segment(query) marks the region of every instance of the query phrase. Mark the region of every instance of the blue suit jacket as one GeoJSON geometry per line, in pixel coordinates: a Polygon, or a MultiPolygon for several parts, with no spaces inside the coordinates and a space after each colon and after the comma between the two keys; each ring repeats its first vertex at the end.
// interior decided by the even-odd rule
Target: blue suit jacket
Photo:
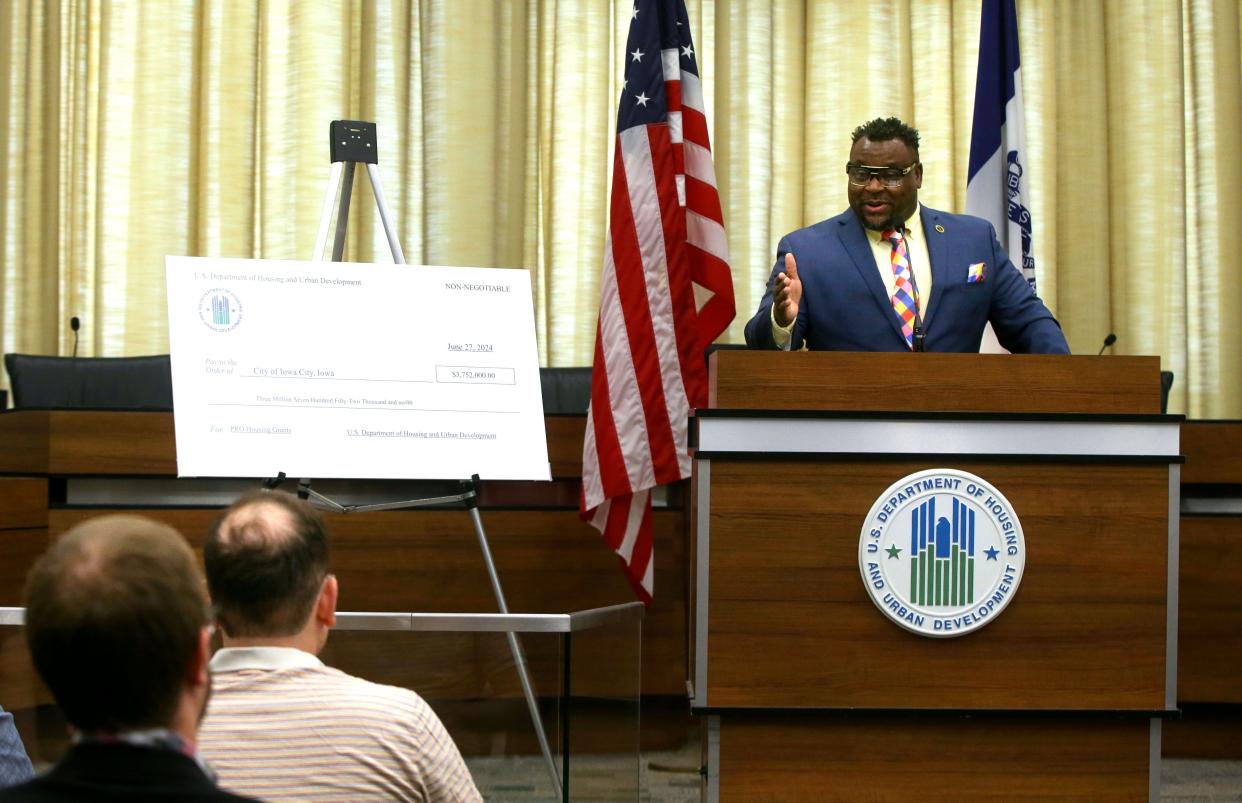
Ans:
{"type": "MultiPolygon", "coordinates": [[[[931,304],[922,312],[926,351],[944,352],[977,352],[986,323],[990,321],[1001,345],[1015,353],[1070,353],[1058,323],[1002,249],[990,223],[980,218],[938,211],[922,206],[922,220],[932,272],[931,304]],[[984,263],[983,281],[967,282],[969,265],[984,263]]],[[[778,244],[778,257],[758,310],[745,327],[746,343],[753,348],[777,348],[771,333],[772,288],[777,274],[784,270],[784,255],[792,250],[804,289],[790,347],[846,351],[905,351],[910,350],[877,268],[866,233],[851,209],[837,216],[789,234],[778,244]]]]}

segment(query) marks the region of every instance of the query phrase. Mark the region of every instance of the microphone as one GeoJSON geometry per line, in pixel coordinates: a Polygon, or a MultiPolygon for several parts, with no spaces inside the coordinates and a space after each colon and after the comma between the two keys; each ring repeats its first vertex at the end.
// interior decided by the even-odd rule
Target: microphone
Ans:
{"type": "Polygon", "coordinates": [[[76,358],[76,354],[78,349],[79,332],[81,324],[79,317],[73,315],[70,320],[70,327],[74,335],[73,351],[72,356],[76,358]]]}
{"type": "Polygon", "coordinates": [[[1101,356],[1105,350],[1111,346],[1116,342],[1117,338],[1114,333],[1109,333],[1104,340],[1101,348],[1097,354],[1097,356],[1101,356]]]}
{"type": "MultiPolygon", "coordinates": [[[[919,307],[919,294],[908,244],[906,242],[906,255],[911,285],[913,292],[914,310],[915,316],[913,324],[912,341],[912,350],[916,352],[925,352],[925,334],[922,326],[921,311],[919,307]]],[[[905,243],[905,232],[904,221],[900,220],[894,215],[890,225],[893,230],[899,233],[905,243]]]]}

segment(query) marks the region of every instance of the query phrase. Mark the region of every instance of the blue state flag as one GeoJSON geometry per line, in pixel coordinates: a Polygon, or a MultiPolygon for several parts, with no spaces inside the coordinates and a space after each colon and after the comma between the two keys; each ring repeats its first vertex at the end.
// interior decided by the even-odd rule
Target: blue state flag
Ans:
{"type": "Polygon", "coordinates": [[[977,78],[969,166],[966,213],[990,220],[1002,245],[1034,289],[1035,267],[1032,245],[1032,223],[1029,205],[1028,155],[1026,148],[1023,116],[1016,0],[983,0],[977,78]]]}

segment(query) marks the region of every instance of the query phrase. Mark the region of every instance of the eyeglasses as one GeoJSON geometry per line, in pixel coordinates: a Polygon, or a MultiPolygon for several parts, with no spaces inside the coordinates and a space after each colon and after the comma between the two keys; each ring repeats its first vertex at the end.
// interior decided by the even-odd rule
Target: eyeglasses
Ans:
{"type": "Polygon", "coordinates": [[[896,188],[900,186],[908,174],[918,165],[917,161],[904,168],[880,167],[862,165],[854,163],[847,163],[846,169],[850,184],[857,186],[865,186],[874,178],[878,178],[883,185],[889,188],[896,188]]]}

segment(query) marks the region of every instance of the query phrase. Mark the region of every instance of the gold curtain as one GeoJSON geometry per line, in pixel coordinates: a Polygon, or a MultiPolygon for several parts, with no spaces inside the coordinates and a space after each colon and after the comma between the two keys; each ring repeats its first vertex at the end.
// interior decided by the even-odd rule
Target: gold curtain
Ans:
{"type": "MultiPolygon", "coordinates": [[[[524,267],[531,273],[542,362],[553,366],[590,364],[606,225],[616,107],[630,0],[43,0],[0,4],[0,258],[0,335],[5,352],[70,353],[69,316],[83,319],[81,354],[114,356],[167,350],[162,258],[167,254],[309,259],[328,173],[327,123],[337,118],[372,119],[379,124],[381,174],[406,257],[411,263],[524,267]]],[[[1116,353],[1155,354],[1177,375],[1170,408],[1199,417],[1242,417],[1242,331],[1225,304],[1238,298],[1230,251],[1240,198],[1242,103],[1238,0],[1019,0],[1019,12],[1038,285],[1078,353],[1094,353],[1108,331],[1118,334],[1116,353]]],[[[963,209],[978,44],[979,0],[688,1],[704,81],[740,315],[726,338],[735,342],[758,300],[780,235],[840,211],[846,204],[842,170],[853,126],[876,115],[901,115],[923,132],[924,203],[949,210],[963,209]]],[[[364,176],[359,176],[345,258],[387,262],[389,253],[364,176]]]]}

